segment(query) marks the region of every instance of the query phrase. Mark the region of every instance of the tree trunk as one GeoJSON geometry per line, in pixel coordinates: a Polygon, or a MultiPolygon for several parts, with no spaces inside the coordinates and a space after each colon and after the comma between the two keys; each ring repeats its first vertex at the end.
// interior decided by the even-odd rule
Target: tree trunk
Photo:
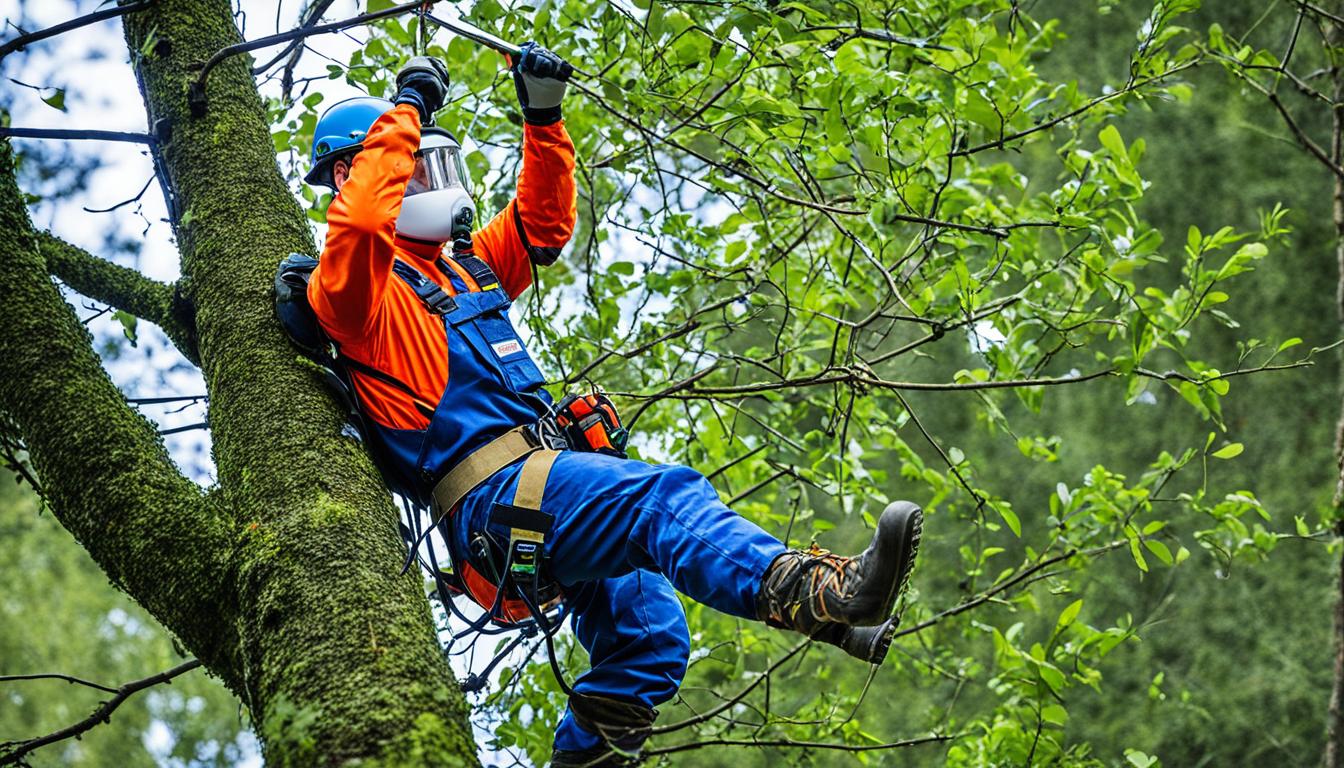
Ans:
{"type": "MultiPolygon", "coordinates": [[[[1325,768],[1344,768],[1344,697],[1344,560],[1336,577],[1339,593],[1333,616],[1334,648],[1333,679],[1327,717],[1327,740],[1324,757],[1325,768]]],[[[1338,24],[1326,22],[1327,51],[1331,59],[1330,74],[1334,107],[1332,113],[1331,160],[1337,168],[1344,157],[1344,71],[1337,53],[1344,31],[1338,24]]],[[[1337,309],[1340,326],[1344,329],[1344,178],[1334,174],[1333,221],[1336,232],[1336,251],[1338,272],[1337,309]]],[[[1344,409],[1342,409],[1337,431],[1335,448],[1339,475],[1334,504],[1337,519],[1344,500],[1344,409]]],[[[1344,11],[1344,1],[1331,2],[1331,11],[1337,13],[1344,11]]],[[[1336,521],[1336,534],[1344,534],[1344,517],[1336,521]]],[[[1344,402],[1344,379],[1339,390],[1344,402]]]]}
{"type": "Polygon", "coordinates": [[[174,469],[151,425],[130,409],[102,370],[86,333],[54,287],[15,186],[7,142],[0,149],[0,291],[11,309],[0,317],[0,411],[18,425],[55,513],[119,585],[148,608],[243,699],[251,713],[268,766],[477,764],[466,704],[438,647],[420,574],[398,575],[403,555],[389,493],[358,443],[341,435],[343,416],[317,377],[300,364],[273,316],[271,283],[278,261],[288,252],[315,250],[308,225],[276,165],[266,115],[244,55],[231,58],[211,71],[206,114],[192,118],[186,96],[201,62],[240,39],[228,0],[163,0],[124,18],[126,37],[157,143],[157,158],[175,195],[182,274],[177,293],[195,310],[186,322],[207,383],[218,488],[204,494],[174,469]]]}

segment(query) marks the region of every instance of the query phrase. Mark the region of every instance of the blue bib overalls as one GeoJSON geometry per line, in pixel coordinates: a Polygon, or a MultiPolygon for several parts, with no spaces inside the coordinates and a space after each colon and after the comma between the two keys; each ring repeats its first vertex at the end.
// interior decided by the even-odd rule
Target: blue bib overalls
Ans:
{"type": "MultiPolygon", "coordinates": [[[[689,633],[676,591],[727,614],[755,619],[755,596],[765,570],[784,545],[724,505],[709,482],[696,471],[677,465],[655,465],[588,452],[562,451],[556,460],[545,487],[541,510],[554,518],[544,546],[546,576],[558,582],[573,615],[573,631],[591,658],[591,668],[574,683],[575,692],[624,699],[651,708],[672,698],[681,682],[689,653],[689,633]]],[[[449,351],[449,382],[425,430],[400,430],[368,424],[386,457],[383,469],[394,489],[426,504],[435,481],[474,450],[515,427],[535,422],[551,402],[540,374],[508,319],[509,300],[480,261],[470,257],[458,260],[485,290],[471,292],[452,269],[444,269],[458,295],[450,297],[411,266],[398,262],[395,270],[443,320],[449,351]]],[[[446,521],[448,545],[456,562],[473,563],[469,541],[483,530],[508,539],[508,531],[492,529],[490,519],[495,503],[512,500],[522,460],[500,470],[466,496],[446,521]]],[[[599,746],[600,739],[579,727],[568,712],[556,732],[556,748],[578,750],[599,746]]]]}

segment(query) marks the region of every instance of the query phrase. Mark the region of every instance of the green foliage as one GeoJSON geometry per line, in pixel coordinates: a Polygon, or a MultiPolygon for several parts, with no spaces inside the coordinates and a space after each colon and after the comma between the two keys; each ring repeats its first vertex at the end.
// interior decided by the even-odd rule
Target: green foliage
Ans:
{"type": "MultiPolygon", "coordinates": [[[[1235,463],[1257,436],[1232,415],[1232,379],[1272,366],[1306,364],[1316,352],[1293,358],[1301,327],[1276,327],[1270,341],[1237,337],[1236,296],[1291,233],[1287,211],[1268,200],[1259,220],[1190,221],[1147,206],[1156,173],[1174,187],[1172,170],[1151,167],[1167,136],[1126,128],[1132,106],[1191,102],[1189,75],[1207,54],[1188,20],[1198,2],[1164,0],[1133,21],[1118,53],[1120,79],[1088,86],[1052,50],[1075,28],[1115,23],[1037,13],[1005,1],[844,5],[563,2],[512,6],[486,0],[473,5],[470,20],[508,39],[538,38],[580,67],[564,111],[579,152],[580,224],[571,250],[526,301],[525,317],[555,389],[598,383],[616,396],[636,426],[636,455],[685,462],[705,472],[737,510],[796,545],[817,539],[837,549],[861,546],[874,514],[893,497],[917,498],[930,513],[926,553],[906,610],[905,633],[879,676],[869,678],[829,650],[785,671],[768,667],[794,639],[687,604],[698,651],[680,706],[669,707],[661,723],[706,709],[764,673],[773,680],[768,707],[756,695],[737,721],[715,719],[656,738],[655,746],[734,736],[871,746],[931,732],[947,741],[853,753],[864,762],[1159,764],[1150,741],[1108,742],[1104,755],[1074,737],[1073,705],[1103,692],[1105,663],[1145,630],[1121,601],[1087,611],[1093,573],[1120,584],[1167,576],[1201,550],[1219,570],[1265,558],[1284,536],[1247,481],[1232,482],[1211,463],[1235,463]],[[1122,447],[1104,439],[1145,408],[1181,427],[1122,447]],[[1057,417],[1080,401],[1107,417],[1088,432],[1057,417]],[[872,706],[871,696],[911,703],[896,713],[872,706]]],[[[500,58],[441,31],[428,48],[453,71],[452,96],[438,123],[476,143],[467,163],[483,208],[502,207],[510,195],[521,121],[500,58]]],[[[563,699],[543,663],[504,671],[482,710],[497,746],[543,761],[563,699]]],[[[367,44],[329,74],[382,96],[398,63],[413,54],[413,20],[379,23],[367,44]]],[[[320,95],[299,104],[271,103],[277,152],[305,156],[320,95]]],[[[703,750],[668,758],[707,765],[703,750]]],[[[305,193],[316,220],[326,204],[305,193]]]]}
{"type": "MultiPolygon", "coordinates": [[[[19,491],[11,474],[0,475],[0,535],[6,543],[7,555],[0,579],[0,675],[60,672],[113,687],[163,671],[182,662],[173,640],[144,610],[109,585],[106,577],[49,514],[39,514],[32,493],[19,491]]],[[[215,680],[198,670],[174,680],[171,686],[161,686],[133,696],[114,711],[109,724],[96,727],[79,740],[70,740],[39,750],[28,757],[34,768],[52,766],[124,768],[162,764],[162,759],[197,766],[235,765],[249,750],[247,730],[235,699],[215,680]],[[152,731],[168,736],[151,751],[146,743],[152,731]]],[[[16,741],[42,736],[82,720],[111,694],[58,680],[8,681],[0,692],[0,741],[16,741]]]]}

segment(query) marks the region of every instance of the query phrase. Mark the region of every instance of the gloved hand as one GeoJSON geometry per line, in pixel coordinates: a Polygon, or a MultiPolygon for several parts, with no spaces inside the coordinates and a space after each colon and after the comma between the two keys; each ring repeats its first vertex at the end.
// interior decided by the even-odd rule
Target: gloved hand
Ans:
{"type": "Polygon", "coordinates": [[[432,125],[434,113],[442,107],[448,88],[448,72],[442,61],[432,57],[418,56],[411,59],[399,72],[396,79],[397,93],[393,103],[400,104],[412,104],[418,111],[423,125],[432,125]]]}
{"type": "Polygon", "coordinates": [[[524,118],[529,123],[536,125],[549,125],[561,120],[561,102],[566,90],[566,84],[573,72],[573,66],[557,55],[531,41],[521,46],[519,55],[515,57],[511,69],[524,118]]]}

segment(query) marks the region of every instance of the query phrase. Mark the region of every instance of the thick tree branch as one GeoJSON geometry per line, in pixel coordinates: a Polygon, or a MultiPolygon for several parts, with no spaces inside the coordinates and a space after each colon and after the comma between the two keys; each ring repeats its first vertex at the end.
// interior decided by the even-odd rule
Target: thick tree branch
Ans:
{"type": "Polygon", "coordinates": [[[199,365],[194,326],[189,306],[176,292],[173,286],[150,279],[135,270],[101,259],[47,232],[37,232],[36,237],[38,246],[50,272],[79,293],[158,325],[182,354],[195,364],[199,365]]]}
{"type": "MultiPolygon", "coordinates": [[[[157,155],[183,214],[174,227],[181,259],[182,291],[193,303],[219,489],[236,532],[232,589],[246,677],[242,695],[258,727],[267,764],[475,765],[476,761],[467,705],[441,652],[419,575],[398,575],[404,552],[390,495],[361,444],[342,435],[345,414],[286,338],[275,316],[273,282],[277,263],[286,253],[316,251],[306,217],[277,166],[267,113],[246,57],[222,54],[258,44],[242,42],[230,0],[157,0],[150,10],[127,17],[124,26],[129,51],[153,50],[153,55],[131,57],[152,126],[172,139],[160,142],[157,155]],[[202,77],[199,63],[212,59],[208,109],[194,116],[188,92],[202,77]],[[287,726],[296,713],[321,713],[304,732],[287,726]]],[[[328,25],[317,25],[302,32],[316,34],[328,25]]]]}
{"type": "Polygon", "coordinates": [[[103,369],[89,335],[50,278],[13,174],[13,154],[8,141],[0,141],[0,292],[10,310],[0,315],[0,410],[12,418],[26,446],[55,516],[83,545],[114,583],[132,595],[230,685],[238,686],[231,604],[226,591],[231,583],[228,565],[234,537],[206,502],[200,488],[178,472],[151,423],[131,409],[103,369]]]}
{"type": "Polygon", "coordinates": [[[166,671],[110,689],[104,686],[94,686],[114,694],[112,698],[103,702],[85,719],[48,735],[13,744],[0,745],[0,766],[22,763],[23,756],[41,747],[71,738],[78,738],[84,733],[101,723],[108,721],[115,710],[135,693],[160,684],[169,683],[176,677],[201,666],[201,661],[193,659],[166,671]]]}

